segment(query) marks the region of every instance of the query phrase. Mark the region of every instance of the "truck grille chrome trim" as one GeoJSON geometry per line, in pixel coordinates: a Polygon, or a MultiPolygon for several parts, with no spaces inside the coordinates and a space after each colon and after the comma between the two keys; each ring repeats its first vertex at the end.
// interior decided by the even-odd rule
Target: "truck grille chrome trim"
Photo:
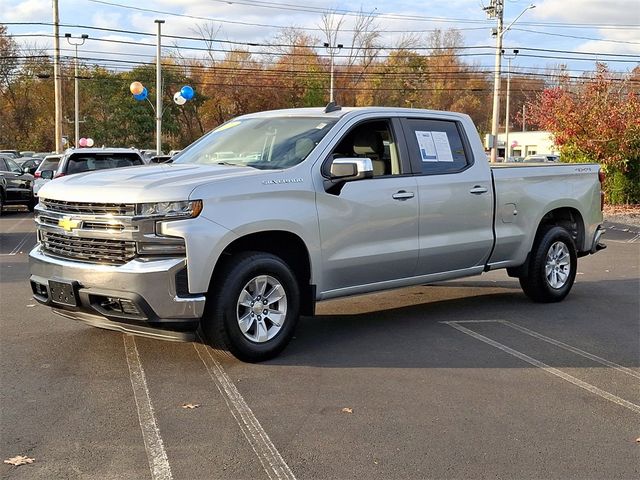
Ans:
{"type": "Polygon", "coordinates": [[[136,257],[136,246],[135,242],[127,241],[69,236],[41,230],[40,237],[43,252],[59,257],[75,260],[88,262],[120,265],[129,261],[136,257]]]}
{"type": "Polygon", "coordinates": [[[71,202],[41,198],[40,203],[48,210],[54,212],[74,214],[103,215],[126,216],[135,216],[135,204],[115,203],[99,203],[77,202],[71,202]]]}

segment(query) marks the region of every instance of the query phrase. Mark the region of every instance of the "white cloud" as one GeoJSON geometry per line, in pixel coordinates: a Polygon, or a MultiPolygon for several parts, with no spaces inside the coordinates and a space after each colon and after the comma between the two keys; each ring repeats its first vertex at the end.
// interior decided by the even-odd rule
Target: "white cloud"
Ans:
{"type": "Polygon", "coordinates": [[[26,0],[10,5],[9,2],[4,1],[0,2],[0,12],[2,12],[3,22],[28,22],[51,21],[52,17],[52,10],[51,3],[45,0],[26,0]]]}

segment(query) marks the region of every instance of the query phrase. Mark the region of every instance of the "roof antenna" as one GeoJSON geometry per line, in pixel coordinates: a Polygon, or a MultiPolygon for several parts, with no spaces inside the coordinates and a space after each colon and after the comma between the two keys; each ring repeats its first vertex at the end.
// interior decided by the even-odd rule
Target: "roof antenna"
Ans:
{"type": "Polygon", "coordinates": [[[332,112],[341,110],[342,107],[338,105],[334,102],[329,102],[326,106],[324,112],[325,113],[330,113],[332,112]]]}

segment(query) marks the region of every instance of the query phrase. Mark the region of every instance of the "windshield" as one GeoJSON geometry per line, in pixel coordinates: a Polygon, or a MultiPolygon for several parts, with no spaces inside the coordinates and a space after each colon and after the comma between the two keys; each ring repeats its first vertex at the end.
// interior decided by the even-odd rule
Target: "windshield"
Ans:
{"type": "Polygon", "coordinates": [[[230,121],[220,126],[183,151],[175,158],[174,163],[219,164],[247,166],[260,169],[284,169],[296,165],[305,159],[336,122],[338,120],[319,117],[277,117],[273,118],[252,118],[230,121]]]}

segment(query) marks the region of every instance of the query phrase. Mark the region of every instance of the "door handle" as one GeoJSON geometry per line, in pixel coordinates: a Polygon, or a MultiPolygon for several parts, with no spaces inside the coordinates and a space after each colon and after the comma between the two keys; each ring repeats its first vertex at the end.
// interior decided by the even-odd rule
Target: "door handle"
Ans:
{"type": "Polygon", "coordinates": [[[413,192],[409,192],[402,190],[401,190],[391,196],[394,199],[403,201],[414,197],[414,193],[413,192]]]}
{"type": "Polygon", "coordinates": [[[475,195],[482,194],[488,192],[488,189],[485,187],[481,187],[483,186],[475,185],[470,191],[471,194],[477,194],[475,195]]]}

